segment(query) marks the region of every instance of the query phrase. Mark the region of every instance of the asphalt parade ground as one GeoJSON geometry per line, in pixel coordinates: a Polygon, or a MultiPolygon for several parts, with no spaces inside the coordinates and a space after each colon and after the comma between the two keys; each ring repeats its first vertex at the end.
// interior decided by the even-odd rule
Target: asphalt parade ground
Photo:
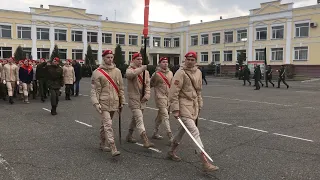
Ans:
{"type": "MultiPolygon", "coordinates": [[[[110,153],[105,153],[99,150],[99,139],[100,117],[93,107],[90,100],[90,78],[85,78],[81,81],[79,97],[72,97],[71,101],[64,100],[64,93],[60,98],[57,116],[50,116],[50,102],[41,103],[39,98],[35,100],[31,100],[30,104],[24,104],[16,99],[13,105],[0,100],[0,180],[44,180],[56,180],[60,179],[77,180],[98,180],[102,179],[113,180],[167,180],[188,179],[253,180],[261,179],[266,180],[280,179],[299,180],[320,179],[320,80],[300,82],[288,81],[289,89],[282,85],[280,89],[261,87],[261,91],[255,91],[253,86],[242,86],[242,81],[231,79],[222,79],[208,78],[208,85],[203,86],[204,107],[201,111],[199,124],[200,134],[206,151],[213,159],[215,165],[219,166],[220,170],[209,174],[202,172],[199,156],[195,154],[192,140],[185,134],[177,153],[184,161],[174,162],[166,159],[166,154],[168,150],[167,141],[163,126],[160,133],[164,136],[164,140],[152,140],[151,138],[157,110],[152,95],[144,114],[144,120],[148,136],[157,147],[148,149],[143,148],[139,135],[135,133],[135,138],[140,139],[138,144],[130,144],[125,142],[125,138],[131,117],[131,113],[127,106],[122,111],[122,145],[119,144],[118,127],[118,115],[115,115],[113,123],[117,147],[121,153],[120,157],[112,158],[110,153]]],[[[177,132],[178,122],[174,118],[170,117],[173,132],[177,132]]]]}

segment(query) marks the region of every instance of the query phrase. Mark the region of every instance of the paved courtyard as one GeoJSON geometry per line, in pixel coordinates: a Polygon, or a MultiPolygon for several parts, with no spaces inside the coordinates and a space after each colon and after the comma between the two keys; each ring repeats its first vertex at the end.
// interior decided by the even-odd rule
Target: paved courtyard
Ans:
{"type": "MultiPolygon", "coordinates": [[[[288,179],[293,180],[320,179],[320,81],[294,82],[288,81],[289,89],[282,85],[281,89],[262,87],[260,91],[253,91],[254,87],[242,86],[242,81],[230,79],[222,79],[208,78],[208,85],[203,88],[204,107],[201,112],[199,124],[200,133],[206,150],[220,170],[214,173],[206,174],[201,171],[200,160],[194,152],[193,143],[186,134],[182,143],[179,147],[178,154],[183,160],[179,163],[166,160],[167,149],[167,137],[160,141],[152,140],[157,146],[153,149],[145,149],[138,144],[129,144],[124,141],[131,116],[128,106],[124,108],[122,115],[122,145],[119,144],[118,131],[118,116],[114,116],[114,126],[117,146],[121,153],[120,157],[112,158],[110,154],[99,151],[99,134],[100,118],[94,109],[90,101],[90,79],[86,78],[81,81],[81,96],[72,98],[72,101],[64,101],[64,93],[60,98],[57,117],[49,114],[50,102],[41,103],[40,100],[32,100],[30,104],[25,104],[17,101],[13,106],[0,100],[0,179],[6,180],[63,179],[85,179],[132,180],[165,179],[169,180],[186,179],[190,180],[199,179],[240,180],[245,179],[255,180],[260,179],[288,179]]],[[[156,110],[153,95],[144,116],[148,137],[152,135],[156,110]]],[[[176,131],[179,123],[171,116],[172,131],[176,131]]],[[[162,127],[162,134],[165,134],[162,127]]],[[[136,138],[140,139],[137,133],[136,138]]]]}

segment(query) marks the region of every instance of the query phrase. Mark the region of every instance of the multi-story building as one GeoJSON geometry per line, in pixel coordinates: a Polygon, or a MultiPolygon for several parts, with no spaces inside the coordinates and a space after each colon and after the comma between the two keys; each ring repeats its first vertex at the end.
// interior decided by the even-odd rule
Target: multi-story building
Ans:
{"type": "MultiPolygon", "coordinates": [[[[185,53],[190,50],[197,51],[199,65],[221,64],[221,72],[234,72],[238,54],[242,52],[246,54],[247,59],[246,63],[250,65],[263,63],[266,58],[269,65],[278,66],[284,64],[289,65],[298,74],[319,75],[320,59],[320,50],[320,30],[318,26],[320,19],[320,4],[310,6],[293,8],[293,3],[282,4],[280,0],[260,4],[260,8],[250,10],[250,14],[246,16],[192,24],[188,21],[175,23],[149,22],[148,54],[151,64],[155,64],[161,55],[169,57],[171,64],[180,64],[185,53]],[[265,58],[264,47],[267,51],[265,58]]],[[[114,49],[118,43],[122,46],[123,56],[127,63],[131,58],[133,53],[140,51],[144,41],[142,33],[143,25],[103,20],[101,15],[89,14],[83,9],[49,5],[48,9],[42,8],[30,8],[30,12],[25,12],[5,10],[0,10],[0,59],[12,56],[16,48],[20,45],[27,54],[31,55],[33,59],[48,58],[56,43],[58,45],[62,59],[84,59],[88,44],[92,47],[96,59],[100,62],[103,49],[114,49]]]]}

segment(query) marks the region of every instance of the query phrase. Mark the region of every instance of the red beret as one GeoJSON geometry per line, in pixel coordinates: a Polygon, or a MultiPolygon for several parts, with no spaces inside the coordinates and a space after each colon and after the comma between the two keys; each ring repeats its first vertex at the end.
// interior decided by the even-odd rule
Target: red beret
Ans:
{"type": "Polygon", "coordinates": [[[138,57],[142,57],[143,56],[139,53],[135,53],[134,55],[133,53],[132,60],[138,57]]]}
{"type": "Polygon", "coordinates": [[[57,57],[56,56],[53,60],[54,60],[58,62],[61,60],[57,57]]]}
{"type": "Polygon", "coordinates": [[[105,50],[102,55],[103,58],[104,56],[109,54],[113,54],[112,50],[105,50]]]}
{"type": "Polygon", "coordinates": [[[1,63],[4,61],[0,60],[0,64],[1,63]]]}
{"type": "Polygon", "coordinates": [[[161,57],[159,61],[160,64],[163,60],[168,60],[168,58],[166,57],[161,57]]]}
{"type": "Polygon", "coordinates": [[[197,59],[197,53],[193,51],[188,52],[185,56],[186,57],[192,57],[196,59],[197,59]]]}
{"type": "Polygon", "coordinates": [[[45,61],[47,60],[44,58],[39,59],[45,61]]]}

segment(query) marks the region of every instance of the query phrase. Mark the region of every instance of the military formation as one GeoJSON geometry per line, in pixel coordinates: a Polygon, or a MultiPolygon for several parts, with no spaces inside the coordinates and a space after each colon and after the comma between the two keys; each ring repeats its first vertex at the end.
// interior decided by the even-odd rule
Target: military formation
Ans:
{"type": "MultiPolygon", "coordinates": [[[[261,80],[262,78],[262,74],[261,70],[260,65],[256,65],[254,69],[254,73],[252,78],[254,79],[254,83],[255,89],[253,90],[260,90],[260,83],[262,87],[264,85],[261,80]]],[[[245,86],[247,81],[251,86],[250,77],[250,70],[246,64],[244,67],[240,68],[240,78],[244,79],[243,80],[243,86],[245,86]]],[[[288,90],[289,86],[286,82],[285,79],[286,74],[286,70],[284,65],[282,65],[280,70],[276,70],[279,74],[278,80],[278,84],[277,88],[280,88],[280,83],[283,82],[286,86],[288,90]]],[[[269,65],[268,64],[266,71],[266,86],[264,87],[268,87],[268,83],[272,84],[273,87],[275,87],[275,85],[272,81],[273,74],[273,70],[271,66],[269,65]]]]}
{"type": "MultiPolygon", "coordinates": [[[[144,123],[144,118],[143,114],[151,95],[151,88],[154,88],[155,100],[158,111],[155,121],[152,138],[156,140],[163,139],[163,136],[159,134],[159,127],[162,123],[165,127],[170,147],[167,154],[167,158],[177,162],[182,160],[177,154],[177,149],[186,131],[191,132],[197,143],[204,147],[201,140],[199,130],[196,124],[200,111],[203,106],[203,102],[201,94],[202,88],[202,76],[201,72],[196,65],[197,61],[197,56],[195,52],[188,52],[185,56],[184,64],[177,70],[174,76],[168,67],[168,59],[165,57],[160,58],[156,72],[150,76],[146,65],[143,65],[143,59],[140,53],[135,53],[133,56],[129,66],[126,71],[128,102],[132,115],[131,121],[128,125],[128,133],[125,140],[129,143],[136,143],[137,141],[133,134],[136,130],[143,142],[143,148],[155,147],[155,144],[148,139],[144,123]],[[181,126],[178,131],[174,134],[171,130],[169,119],[170,111],[176,119],[181,119],[186,129],[181,126]]],[[[102,53],[103,60],[102,64],[93,72],[91,80],[91,100],[94,107],[101,116],[100,139],[100,149],[105,152],[110,152],[113,157],[121,155],[116,147],[114,134],[112,126],[112,119],[115,113],[121,113],[126,101],[124,94],[124,84],[121,72],[113,63],[114,57],[112,50],[107,50],[102,53]]],[[[199,147],[195,145],[203,166],[203,171],[208,172],[213,172],[220,168],[211,164],[199,147]]]]}
{"type": "Polygon", "coordinates": [[[66,100],[71,100],[69,95],[79,96],[79,82],[81,78],[81,65],[75,61],[67,60],[61,68],[61,64],[60,59],[56,57],[51,61],[47,61],[43,58],[38,61],[28,59],[17,61],[12,57],[7,60],[0,61],[0,96],[4,101],[8,101],[10,104],[14,104],[15,98],[22,101],[27,104],[30,104],[29,97],[36,99],[38,95],[44,103],[48,96],[50,96],[51,106],[51,115],[57,115],[57,111],[56,111],[61,93],[61,89],[64,85],[65,87],[66,100]]]}

